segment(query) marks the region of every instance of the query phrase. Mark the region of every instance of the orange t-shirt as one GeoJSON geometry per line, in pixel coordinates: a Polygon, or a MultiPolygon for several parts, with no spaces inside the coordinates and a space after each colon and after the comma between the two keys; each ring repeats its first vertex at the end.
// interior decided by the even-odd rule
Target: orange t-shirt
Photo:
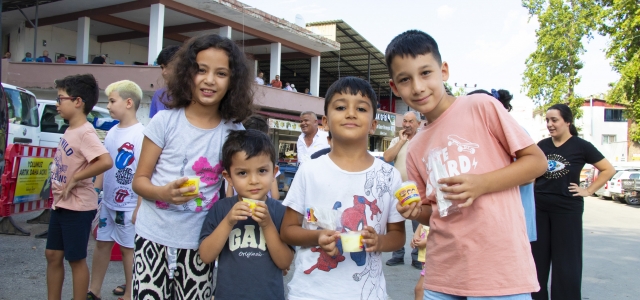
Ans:
{"type": "Polygon", "coordinates": [[[90,162],[99,156],[108,152],[99,139],[95,130],[91,124],[87,122],[79,127],[66,130],[58,145],[51,170],[52,188],[55,208],[63,208],[75,211],[88,211],[97,209],[97,195],[94,189],[92,177],[79,181],[77,184],[70,192],[67,198],[63,199],[62,196],[64,190],[74,174],[86,168],[90,162]]]}
{"type": "MultiPolygon", "coordinates": [[[[461,96],[437,119],[419,132],[408,147],[407,170],[409,179],[416,182],[423,203],[431,205],[433,211],[430,221],[430,233],[427,241],[424,288],[437,292],[461,296],[499,296],[534,292],[539,290],[535,267],[527,235],[523,207],[521,203],[518,187],[483,195],[477,198],[470,207],[464,208],[460,212],[441,218],[438,212],[434,185],[429,179],[431,167],[427,165],[430,149],[440,149],[440,159],[450,176],[465,174],[483,174],[503,168],[512,163],[516,152],[535,143],[497,100],[487,95],[476,94],[471,96],[461,96]]],[[[454,200],[454,205],[462,203],[454,200]]]]}
{"type": "Polygon", "coordinates": [[[275,79],[271,81],[271,83],[272,87],[277,88],[282,88],[282,82],[278,80],[275,80],[275,79]]]}

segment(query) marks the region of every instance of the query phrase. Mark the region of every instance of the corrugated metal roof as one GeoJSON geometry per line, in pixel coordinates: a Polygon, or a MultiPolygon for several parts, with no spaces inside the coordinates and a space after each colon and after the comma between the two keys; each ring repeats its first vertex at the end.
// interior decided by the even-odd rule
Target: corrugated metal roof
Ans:
{"type": "MultiPolygon", "coordinates": [[[[369,78],[372,86],[381,99],[388,99],[391,91],[388,84],[389,77],[383,53],[373,45],[343,20],[332,20],[319,22],[308,23],[306,27],[336,24],[336,41],[340,43],[340,50],[321,53],[320,96],[323,96],[331,83],[344,76],[355,76],[365,79],[369,78]]],[[[281,81],[293,83],[299,92],[303,92],[305,88],[309,87],[310,67],[310,59],[294,59],[290,60],[282,60],[281,69],[281,81]]],[[[259,67],[266,75],[269,71],[270,61],[266,60],[259,63],[259,67]]]]}

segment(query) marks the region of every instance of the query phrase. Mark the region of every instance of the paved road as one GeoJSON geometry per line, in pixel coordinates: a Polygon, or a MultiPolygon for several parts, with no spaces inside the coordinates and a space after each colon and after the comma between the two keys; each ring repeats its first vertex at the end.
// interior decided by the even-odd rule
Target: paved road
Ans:
{"type": "MultiPolygon", "coordinates": [[[[583,299],[637,299],[640,294],[640,237],[640,207],[635,207],[595,198],[586,198],[584,219],[584,252],[583,299]]],[[[44,251],[45,241],[32,236],[26,237],[0,235],[0,300],[44,299],[46,292],[45,272],[46,266],[44,251]]],[[[413,299],[413,290],[420,272],[407,264],[402,266],[389,267],[385,265],[384,269],[389,296],[395,300],[402,299],[413,299]]],[[[121,262],[112,262],[109,267],[103,290],[103,299],[107,300],[118,299],[110,294],[110,290],[117,285],[123,283],[122,266],[121,262]]],[[[38,233],[46,229],[46,225],[31,225],[24,222],[38,214],[31,213],[15,216],[16,221],[25,228],[34,233],[38,233]]],[[[70,270],[67,266],[63,291],[64,299],[71,299],[71,277],[70,270]]],[[[390,253],[384,253],[383,258],[385,262],[390,257],[390,253]]],[[[410,263],[409,250],[404,261],[410,263]]],[[[90,255],[94,246],[93,241],[89,246],[90,255]]],[[[407,234],[407,246],[410,238],[407,234]]],[[[408,222],[406,227],[411,230],[408,222]]]]}

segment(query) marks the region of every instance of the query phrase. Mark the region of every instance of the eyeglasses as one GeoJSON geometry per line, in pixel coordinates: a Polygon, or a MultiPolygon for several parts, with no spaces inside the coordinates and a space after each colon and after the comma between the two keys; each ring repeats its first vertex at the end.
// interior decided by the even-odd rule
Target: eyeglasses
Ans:
{"type": "Polygon", "coordinates": [[[56,101],[59,105],[60,104],[62,100],[72,100],[77,98],[79,97],[68,96],[70,97],[62,97],[58,96],[56,99],[56,101]]]}

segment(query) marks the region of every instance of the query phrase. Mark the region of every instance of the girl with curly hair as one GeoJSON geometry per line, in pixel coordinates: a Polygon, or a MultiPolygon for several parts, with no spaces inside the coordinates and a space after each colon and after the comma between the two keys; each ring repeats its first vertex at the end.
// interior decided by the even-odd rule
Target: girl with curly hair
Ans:
{"type": "MultiPolygon", "coordinates": [[[[190,40],[178,50],[168,67],[167,92],[170,100],[167,104],[168,110],[159,111],[145,128],[141,155],[133,181],[133,190],[144,199],[137,218],[134,257],[133,299],[151,296],[155,299],[210,299],[212,295],[213,264],[203,264],[198,252],[200,230],[207,212],[220,197],[219,192],[222,182],[221,150],[230,130],[243,130],[241,122],[253,113],[252,77],[244,54],[232,40],[215,35],[204,35],[190,40]]],[[[129,178],[122,175],[122,180],[129,178]]]]}

